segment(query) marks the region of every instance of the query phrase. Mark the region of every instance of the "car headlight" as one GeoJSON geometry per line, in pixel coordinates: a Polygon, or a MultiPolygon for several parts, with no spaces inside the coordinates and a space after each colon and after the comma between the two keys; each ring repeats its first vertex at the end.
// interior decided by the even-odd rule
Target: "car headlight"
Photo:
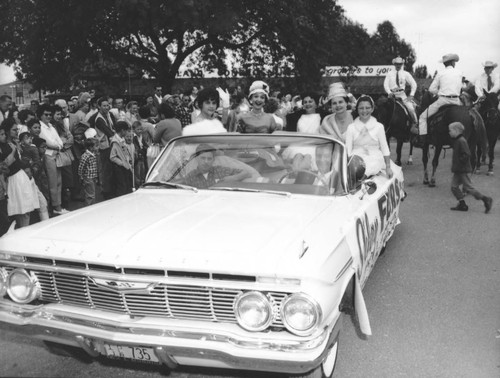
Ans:
{"type": "Polygon", "coordinates": [[[273,313],[271,304],[265,295],[256,291],[243,293],[236,297],[234,305],[234,309],[238,323],[241,327],[249,331],[261,331],[267,328],[271,323],[273,319],[273,313]]]}
{"type": "Polygon", "coordinates": [[[289,331],[297,335],[302,336],[308,335],[312,333],[317,325],[320,323],[322,314],[320,306],[311,298],[305,294],[301,293],[293,294],[285,298],[282,305],[281,316],[285,326],[289,331]]]}
{"type": "Polygon", "coordinates": [[[29,274],[26,270],[22,269],[14,269],[9,275],[7,279],[7,292],[12,300],[18,303],[28,303],[37,298],[39,292],[38,285],[36,279],[29,274]]]}
{"type": "Polygon", "coordinates": [[[0,268],[0,298],[4,296],[6,294],[7,290],[7,273],[5,269],[4,268],[0,268]]]}

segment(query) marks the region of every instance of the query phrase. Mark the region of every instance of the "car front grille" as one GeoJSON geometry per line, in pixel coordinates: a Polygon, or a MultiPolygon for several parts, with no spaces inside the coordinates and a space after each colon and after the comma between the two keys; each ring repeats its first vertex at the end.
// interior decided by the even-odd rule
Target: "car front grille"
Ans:
{"type": "MultiPolygon", "coordinates": [[[[95,284],[91,278],[82,275],[48,271],[30,270],[37,278],[40,285],[42,301],[92,308],[135,316],[153,316],[179,319],[202,320],[218,322],[236,322],[233,306],[236,297],[243,290],[213,287],[206,285],[179,285],[163,283],[159,283],[148,293],[121,293],[103,288],[95,284]]],[[[287,293],[273,292],[266,292],[273,306],[274,320],[271,326],[278,327],[284,327],[280,315],[281,304],[287,293]]]]}

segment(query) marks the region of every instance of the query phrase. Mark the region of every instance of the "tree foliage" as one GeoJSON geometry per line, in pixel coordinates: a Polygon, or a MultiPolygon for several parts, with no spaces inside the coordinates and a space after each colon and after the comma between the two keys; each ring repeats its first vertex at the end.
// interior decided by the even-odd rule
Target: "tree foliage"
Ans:
{"type": "Polygon", "coordinates": [[[401,39],[396,30],[390,21],[385,21],[378,25],[375,33],[370,37],[363,57],[363,61],[357,64],[388,65],[386,64],[391,64],[393,58],[400,56],[405,60],[405,70],[413,73],[413,65],[416,60],[416,55],[412,46],[403,39],[401,39]]]}
{"type": "Polygon", "coordinates": [[[214,69],[227,75],[251,73],[255,76],[292,73],[310,77],[332,54],[329,38],[334,39],[343,11],[331,0],[318,0],[313,3],[305,0],[88,0],[3,0],[0,6],[0,21],[5,27],[0,33],[0,42],[7,47],[0,50],[0,61],[15,65],[18,75],[34,84],[36,89],[54,89],[66,86],[89,74],[88,68],[104,77],[113,71],[124,72],[127,66],[147,76],[155,78],[169,89],[183,64],[198,69],[214,69]]]}
{"type": "Polygon", "coordinates": [[[431,77],[428,72],[427,66],[425,65],[420,65],[415,67],[415,78],[431,78],[431,77]]]}
{"type": "Polygon", "coordinates": [[[0,5],[0,22],[4,26],[0,33],[0,61],[15,66],[17,76],[33,84],[34,88],[49,90],[67,88],[80,80],[93,75],[102,79],[126,75],[128,68],[140,76],[154,78],[168,90],[179,73],[198,77],[210,69],[223,76],[269,77],[295,75],[299,88],[317,87],[321,76],[321,69],[327,65],[386,64],[397,54],[404,56],[410,69],[415,59],[413,49],[399,37],[389,21],[381,24],[374,36],[369,36],[362,26],[346,18],[341,7],[333,0],[88,0],[1,0],[0,5]]]}

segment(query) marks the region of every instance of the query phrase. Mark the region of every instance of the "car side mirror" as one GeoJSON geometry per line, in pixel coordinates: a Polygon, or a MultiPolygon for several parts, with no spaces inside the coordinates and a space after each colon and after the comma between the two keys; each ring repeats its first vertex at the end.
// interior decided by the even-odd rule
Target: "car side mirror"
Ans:
{"type": "Polygon", "coordinates": [[[364,176],[365,178],[366,165],[364,161],[359,155],[354,155],[349,158],[348,165],[348,177],[349,191],[357,191],[361,187],[364,176]]]}
{"type": "Polygon", "coordinates": [[[367,194],[371,195],[372,194],[377,190],[377,185],[375,182],[371,181],[366,181],[363,183],[365,186],[367,194]]]}

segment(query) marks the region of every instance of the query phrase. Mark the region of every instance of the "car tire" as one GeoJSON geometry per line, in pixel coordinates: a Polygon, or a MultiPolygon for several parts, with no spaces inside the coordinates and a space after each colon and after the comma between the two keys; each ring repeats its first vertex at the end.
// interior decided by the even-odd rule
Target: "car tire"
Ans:
{"type": "Polygon", "coordinates": [[[299,375],[294,375],[289,378],[331,378],[333,377],[336,365],[338,353],[338,345],[339,343],[337,339],[328,352],[325,358],[319,366],[309,372],[305,374],[299,375]]]}

